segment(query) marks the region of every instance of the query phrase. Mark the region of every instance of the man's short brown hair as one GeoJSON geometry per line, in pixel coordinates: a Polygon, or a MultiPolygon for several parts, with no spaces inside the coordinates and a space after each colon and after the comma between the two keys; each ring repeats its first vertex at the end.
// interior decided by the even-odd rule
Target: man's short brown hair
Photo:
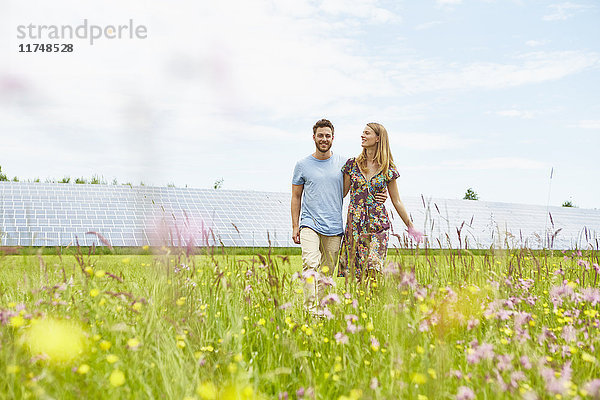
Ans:
{"type": "Polygon", "coordinates": [[[334,132],[334,128],[333,124],[328,120],[326,119],[322,119],[318,121],[317,121],[313,127],[313,134],[317,134],[316,133],[317,128],[324,127],[329,127],[331,130],[333,136],[334,132]]]}

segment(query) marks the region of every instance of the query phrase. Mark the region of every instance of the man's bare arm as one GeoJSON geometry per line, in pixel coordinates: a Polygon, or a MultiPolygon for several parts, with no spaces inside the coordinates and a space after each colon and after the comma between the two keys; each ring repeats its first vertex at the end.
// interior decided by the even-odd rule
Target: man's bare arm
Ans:
{"type": "Polygon", "coordinates": [[[302,197],[303,189],[303,185],[292,185],[291,207],[292,227],[293,229],[292,238],[295,244],[300,244],[299,223],[302,197]]]}

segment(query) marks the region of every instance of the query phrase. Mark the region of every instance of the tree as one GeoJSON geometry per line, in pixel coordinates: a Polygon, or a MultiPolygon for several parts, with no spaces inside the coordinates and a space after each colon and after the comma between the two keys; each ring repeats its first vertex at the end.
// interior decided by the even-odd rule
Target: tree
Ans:
{"type": "Polygon", "coordinates": [[[223,184],[224,180],[223,178],[218,178],[214,183],[213,188],[216,190],[221,188],[223,184]]]}
{"type": "Polygon", "coordinates": [[[566,201],[562,204],[562,207],[572,207],[576,208],[576,206],[571,202],[573,201],[568,200],[566,201]]]}
{"type": "Polygon", "coordinates": [[[8,181],[8,177],[3,173],[2,172],[2,168],[0,165],[0,181],[8,181]]]}
{"type": "Polygon", "coordinates": [[[463,199],[468,200],[479,200],[478,194],[471,188],[468,188],[463,198],[463,199]]]}

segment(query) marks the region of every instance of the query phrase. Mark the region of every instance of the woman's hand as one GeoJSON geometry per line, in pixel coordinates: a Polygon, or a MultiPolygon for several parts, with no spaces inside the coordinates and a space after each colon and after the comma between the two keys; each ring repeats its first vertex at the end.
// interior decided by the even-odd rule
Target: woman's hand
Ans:
{"type": "Polygon", "coordinates": [[[415,229],[412,226],[407,229],[409,236],[410,236],[418,243],[420,243],[422,240],[423,242],[423,233],[420,232],[415,229]]]}

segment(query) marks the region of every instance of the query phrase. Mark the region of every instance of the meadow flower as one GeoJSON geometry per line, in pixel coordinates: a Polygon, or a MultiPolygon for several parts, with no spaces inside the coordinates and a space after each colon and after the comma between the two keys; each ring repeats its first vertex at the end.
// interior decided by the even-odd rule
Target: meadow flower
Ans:
{"type": "Polygon", "coordinates": [[[110,349],[112,345],[111,342],[104,340],[101,342],[100,342],[99,346],[101,350],[105,351],[110,349]]]}
{"type": "Polygon", "coordinates": [[[380,344],[378,340],[373,336],[371,336],[370,341],[370,345],[371,349],[375,352],[379,351],[380,347],[380,344]]]}
{"type": "Polygon", "coordinates": [[[595,379],[593,380],[588,382],[584,385],[584,389],[587,393],[588,396],[595,399],[600,397],[600,379],[595,379]]]}
{"type": "Polygon", "coordinates": [[[553,369],[545,367],[540,370],[540,374],[544,380],[545,384],[546,390],[552,394],[557,394],[564,395],[569,387],[571,380],[571,375],[572,371],[570,365],[570,361],[567,361],[563,367],[561,373],[556,374],[553,369]]]}
{"type": "Polygon", "coordinates": [[[522,367],[526,370],[532,369],[531,368],[532,366],[530,361],[528,357],[526,355],[522,355],[519,360],[522,367]]]}
{"type": "Polygon", "coordinates": [[[323,297],[323,298],[321,301],[321,306],[325,306],[326,305],[335,303],[336,304],[340,302],[339,296],[337,294],[333,293],[332,293],[323,297]]]}
{"type": "Polygon", "coordinates": [[[127,341],[127,347],[132,350],[133,350],[137,349],[140,345],[140,341],[136,338],[132,338],[127,341]]]}
{"type": "Polygon", "coordinates": [[[335,287],[336,285],[336,284],[333,278],[329,276],[321,276],[319,281],[320,281],[323,286],[328,287],[335,287]]]}
{"type": "Polygon", "coordinates": [[[347,329],[346,327],[347,332],[351,333],[352,334],[356,333],[359,329],[359,327],[348,320],[347,323],[347,329]]]}
{"type": "Polygon", "coordinates": [[[117,369],[114,369],[110,375],[109,380],[109,381],[112,386],[117,387],[122,386],[125,382],[125,374],[121,371],[117,369]]]}
{"type": "Polygon", "coordinates": [[[426,383],[427,382],[427,378],[425,374],[419,373],[412,373],[410,377],[412,383],[414,383],[417,385],[421,385],[426,383]]]}
{"type": "Polygon", "coordinates": [[[482,359],[486,359],[491,360],[494,356],[494,345],[486,343],[482,343],[481,345],[474,344],[476,345],[471,350],[467,356],[467,361],[472,364],[478,364],[482,359]]]}
{"type": "Polygon", "coordinates": [[[516,388],[519,386],[519,382],[524,381],[526,378],[525,374],[521,371],[513,371],[510,376],[510,380],[511,380],[510,384],[512,388],[516,388]]]}
{"type": "Polygon", "coordinates": [[[29,326],[22,336],[22,342],[32,355],[37,356],[41,356],[51,362],[60,364],[72,362],[86,352],[88,348],[88,343],[87,336],[82,328],[76,322],[65,320],[60,320],[48,318],[40,320],[29,326]]]}
{"type": "Polygon", "coordinates": [[[111,364],[112,364],[118,361],[119,359],[119,357],[113,354],[108,354],[106,357],[107,362],[111,364]]]}
{"type": "Polygon", "coordinates": [[[348,321],[355,322],[359,320],[359,317],[357,315],[353,314],[348,314],[344,317],[346,321],[348,321]]]}
{"type": "Polygon", "coordinates": [[[474,319],[470,319],[467,323],[467,330],[471,330],[478,326],[479,326],[480,322],[479,319],[475,318],[474,319]]]}
{"type": "Polygon", "coordinates": [[[348,336],[340,332],[339,332],[335,334],[334,337],[337,343],[343,344],[347,344],[349,340],[348,336]]]}
{"type": "Polygon", "coordinates": [[[77,369],[77,373],[83,375],[87,374],[90,370],[90,366],[87,364],[81,364],[77,369]]]}
{"type": "Polygon", "coordinates": [[[582,360],[591,363],[596,363],[596,358],[592,355],[586,352],[583,352],[581,356],[582,360]]]}
{"type": "Polygon", "coordinates": [[[511,370],[512,368],[512,364],[511,364],[513,356],[509,354],[506,354],[502,355],[497,355],[497,361],[496,368],[500,371],[504,371],[511,370]]]}
{"type": "Polygon", "coordinates": [[[561,333],[561,336],[567,343],[576,341],[577,337],[577,330],[571,325],[565,325],[561,333]]]}
{"type": "Polygon", "coordinates": [[[471,400],[475,399],[475,395],[473,391],[473,390],[468,387],[464,386],[460,386],[456,395],[456,399],[459,400],[471,400]]]}
{"type": "Polygon", "coordinates": [[[19,314],[11,317],[10,318],[10,326],[14,327],[12,328],[17,328],[22,327],[25,323],[25,319],[19,314]]]}
{"type": "Polygon", "coordinates": [[[414,271],[410,270],[412,271],[403,272],[402,277],[400,284],[399,283],[400,288],[405,287],[405,286],[413,289],[417,287],[417,282],[414,271]]]}
{"type": "Polygon", "coordinates": [[[593,288],[589,287],[591,288],[583,288],[581,291],[581,299],[582,301],[591,303],[591,306],[595,306],[600,303],[600,290],[597,288],[593,288]]]}
{"type": "Polygon", "coordinates": [[[377,389],[379,385],[379,381],[378,381],[377,377],[373,377],[370,381],[369,387],[373,390],[375,390],[377,389]]]}

